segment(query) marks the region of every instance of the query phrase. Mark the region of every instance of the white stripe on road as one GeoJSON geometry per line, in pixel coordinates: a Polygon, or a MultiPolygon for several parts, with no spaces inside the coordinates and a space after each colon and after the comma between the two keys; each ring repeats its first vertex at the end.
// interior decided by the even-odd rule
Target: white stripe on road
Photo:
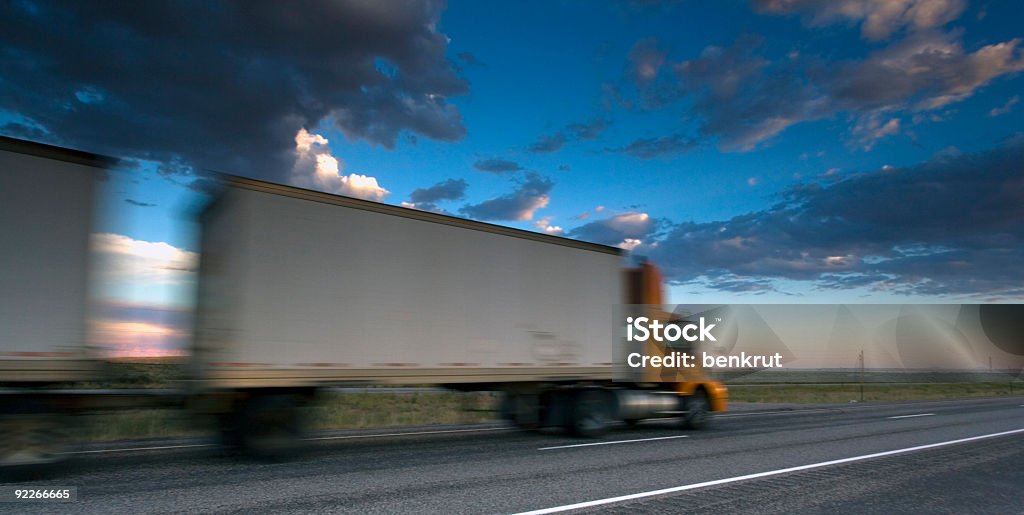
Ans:
{"type": "Polygon", "coordinates": [[[936,414],[934,413],[924,413],[922,414],[916,414],[908,415],[894,416],[886,417],[889,419],[898,419],[929,416],[933,416],[936,414]]]}
{"type": "Polygon", "coordinates": [[[905,448],[823,462],[757,473],[734,477],[621,496],[589,501],[520,513],[519,515],[539,515],[580,509],[661,495],[753,479],[853,462],[935,448],[1020,433],[1024,433],[1024,428],[1013,430],[905,448]]]}
{"type": "Polygon", "coordinates": [[[678,435],[676,436],[658,437],[642,439],[623,440],[589,443],[557,446],[538,448],[540,451],[546,450],[570,448],[607,445],[627,443],[641,442],[672,439],[685,438],[689,435],[678,435]]]}

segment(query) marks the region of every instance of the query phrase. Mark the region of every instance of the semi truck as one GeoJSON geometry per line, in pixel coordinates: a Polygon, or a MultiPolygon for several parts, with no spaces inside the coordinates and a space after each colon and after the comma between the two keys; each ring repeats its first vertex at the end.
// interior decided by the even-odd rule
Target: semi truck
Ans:
{"type": "MultiPolygon", "coordinates": [[[[180,391],[181,407],[215,421],[222,444],[259,456],[278,456],[294,449],[303,434],[302,413],[324,388],[342,385],[438,385],[461,391],[496,391],[502,393],[501,415],[520,428],[560,427],[582,437],[600,436],[612,422],[671,417],[690,429],[706,425],[712,412],[726,409],[726,389],[696,368],[637,372],[624,379],[615,374],[616,346],[625,330],[615,315],[617,305],[651,306],[650,317],[669,318],[656,310],[662,303],[662,279],[653,263],[623,268],[624,253],[617,248],[236,176],[222,176],[220,189],[197,215],[201,233],[192,347],[180,391]]],[[[0,142],[2,233],[21,244],[0,247],[5,263],[0,273],[0,382],[6,393],[0,401],[11,430],[28,428],[19,421],[100,407],[109,402],[131,406],[133,396],[70,395],[46,388],[87,379],[92,368],[84,340],[89,255],[86,246],[93,207],[93,184],[113,159],[4,137],[0,142]],[[63,235],[58,244],[45,235],[63,235]],[[26,368],[47,373],[24,374],[26,368]]],[[[666,347],[648,352],[672,352],[666,347]]]]}

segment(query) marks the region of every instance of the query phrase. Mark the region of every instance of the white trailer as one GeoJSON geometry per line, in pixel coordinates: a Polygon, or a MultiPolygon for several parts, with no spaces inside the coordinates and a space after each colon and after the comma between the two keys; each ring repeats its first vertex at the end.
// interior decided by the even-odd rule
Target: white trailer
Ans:
{"type": "Polygon", "coordinates": [[[0,136],[0,435],[0,465],[37,464],[60,460],[67,440],[60,436],[69,426],[68,397],[47,389],[54,386],[97,378],[97,362],[91,359],[86,344],[86,318],[89,277],[89,244],[95,201],[95,185],[114,160],[87,153],[0,136]]]}
{"type": "Polygon", "coordinates": [[[613,417],[629,421],[652,417],[679,416],[688,426],[701,426],[710,410],[724,409],[724,388],[702,377],[672,382],[657,378],[646,384],[613,382],[616,341],[622,331],[616,324],[616,308],[623,303],[660,304],[661,282],[651,265],[623,272],[621,251],[616,248],[229,175],[220,194],[200,215],[202,229],[199,289],[191,375],[194,408],[218,415],[224,440],[257,453],[278,448],[298,432],[295,411],[321,386],[333,384],[438,384],[461,390],[498,390],[506,393],[503,414],[521,427],[563,426],[583,436],[599,435],[613,417]]]}
{"type": "Polygon", "coordinates": [[[208,387],[307,386],[336,381],[399,384],[588,380],[611,380],[614,333],[613,310],[623,299],[619,249],[416,210],[240,178],[229,178],[227,191],[204,213],[198,321],[194,353],[198,377],[208,387]]]}
{"type": "Polygon", "coordinates": [[[0,386],[38,385],[85,380],[93,377],[94,367],[86,352],[86,317],[89,270],[88,250],[94,210],[95,184],[113,160],[92,154],[0,136],[0,386]]]}

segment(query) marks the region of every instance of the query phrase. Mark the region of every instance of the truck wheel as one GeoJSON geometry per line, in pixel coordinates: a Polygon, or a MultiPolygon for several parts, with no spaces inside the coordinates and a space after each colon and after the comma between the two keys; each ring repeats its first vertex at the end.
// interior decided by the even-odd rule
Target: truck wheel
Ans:
{"type": "Polygon", "coordinates": [[[611,407],[608,395],[601,389],[583,389],[576,394],[570,418],[569,429],[571,433],[577,436],[591,438],[598,437],[606,433],[611,417],[611,407]]]}
{"type": "Polygon", "coordinates": [[[278,460],[289,458],[300,450],[302,435],[301,412],[299,400],[291,395],[267,395],[250,398],[242,409],[241,422],[237,428],[238,434],[238,442],[245,453],[257,459],[278,460]]]}
{"type": "Polygon", "coordinates": [[[711,417],[710,403],[705,390],[699,389],[686,400],[687,411],[683,416],[681,421],[683,429],[691,429],[695,430],[707,427],[710,423],[711,417]]]}
{"type": "Polygon", "coordinates": [[[223,450],[230,453],[240,450],[242,446],[240,426],[241,428],[241,414],[235,411],[217,415],[216,419],[218,443],[223,450]]]}
{"type": "Polygon", "coordinates": [[[27,467],[34,468],[58,463],[65,460],[70,443],[70,439],[66,431],[71,425],[66,415],[52,413],[28,413],[6,414],[0,418],[0,433],[4,434],[4,440],[0,446],[0,467],[27,467]]]}

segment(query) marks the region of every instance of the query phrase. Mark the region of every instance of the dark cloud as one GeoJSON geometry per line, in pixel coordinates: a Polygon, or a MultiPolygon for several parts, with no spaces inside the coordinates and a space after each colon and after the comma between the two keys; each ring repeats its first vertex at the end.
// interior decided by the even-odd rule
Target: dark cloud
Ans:
{"type": "Polygon", "coordinates": [[[697,144],[696,140],[684,136],[679,134],[674,135],[654,138],[644,138],[638,139],[623,147],[606,149],[610,152],[622,153],[643,159],[650,159],[662,156],[673,155],[685,152],[694,148],[697,144]]]}
{"type": "Polygon", "coordinates": [[[714,288],[721,291],[757,295],[761,295],[769,293],[782,294],[786,294],[777,289],[770,280],[759,278],[755,278],[735,276],[724,276],[715,279],[714,288]]]}
{"type": "Polygon", "coordinates": [[[156,206],[156,204],[137,201],[133,199],[125,199],[125,202],[132,205],[139,207],[152,207],[156,206]]]}
{"type": "Polygon", "coordinates": [[[883,40],[904,27],[914,31],[932,29],[946,24],[958,18],[967,5],[966,0],[907,0],[896,2],[861,0],[754,0],[755,9],[763,13],[776,14],[799,14],[809,26],[822,26],[837,23],[860,23],[862,35],[866,40],[883,40]]]}
{"type": "Polygon", "coordinates": [[[611,123],[604,119],[598,119],[585,123],[574,123],[567,126],[566,129],[569,134],[576,139],[591,140],[598,138],[608,127],[611,123]]]}
{"type": "Polygon", "coordinates": [[[514,161],[496,158],[492,158],[492,159],[480,160],[474,163],[474,168],[480,171],[499,174],[505,173],[509,173],[523,170],[523,167],[514,161]]]}
{"type": "Polygon", "coordinates": [[[548,206],[549,194],[555,184],[550,179],[534,173],[527,173],[514,191],[506,195],[490,199],[475,205],[468,205],[461,208],[460,212],[472,218],[483,220],[499,220],[522,221],[532,220],[535,210],[548,206]]]}
{"type": "Polygon", "coordinates": [[[30,2],[4,2],[0,8],[0,51],[4,64],[4,80],[0,81],[1,108],[20,115],[38,125],[50,141],[118,156],[167,162],[177,159],[193,168],[284,178],[294,160],[295,136],[300,128],[315,128],[322,120],[333,122],[346,136],[391,148],[404,130],[443,141],[459,140],[465,132],[459,112],[447,99],[468,91],[446,57],[448,38],[436,30],[443,3],[412,0],[383,3],[354,1],[290,4],[268,1],[211,3],[199,1],[102,3],[44,0],[30,2]]]}
{"type": "Polygon", "coordinates": [[[919,110],[936,109],[970,96],[979,88],[999,76],[1024,69],[1024,58],[1018,48],[1020,41],[1015,40],[983,47],[972,53],[965,50],[957,34],[927,32],[913,35],[888,47],[875,52],[865,60],[842,63],[835,74],[830,74],[823,81],[831,98],[840,110],[865,111],[894,108],[905,104],[919,110]]]}
{"type": "Polygon", "coordinates": [[[468,185],[464,179],[448,179],[427,188],[419,188],[413,191],[410,195],[410,201],[407,203],[403,203],[404,206],[419,209],[426,211],[443,212],[437,204],[442,201],[449,201],[460,200],[465,197],[465,191],[468,185]]]}
{"type": "Polygon", "coordinates": [[[464,197],[467,186],[467,182],[463,179],[450,179],[438,183],[428,188],[420,188],[413,191],[410,195],[410,201],[418,203],[433,203],[445,200],[460,200],[464,197]]]}
{"type": "MultiPolygon", "coordinates": [[[[839,60],[792,51],[782,56],[766,55],[763,36],[743,34],[731,46],[707,46],[697,57],[680,62],[663,62],[653,40],[640,40],[629,57],[627,78],[635,84],[641,107],[658,110],[686,99],[689,121],[696,121],[700,135],[716,140],[721,149],[729,151],[749,151],[766,142],[792,125],[840,115],[851,120],[851,140],[869,151],[876,140],[901,133],[901,117],[920,118],[969,97],[995,79],[1024,70],[1024,55],[1019,38],[970,50],[965,48],[959,31],[913,30],[905,37],[860,59],[839,60]]],[[[612,86],[605,93],[607,105],[622,104],[622,92],[612,86]]]]}
{"type": "Polygon", "coordinates": [[[601,136],[606,129],[610,126],[611,122],[602,118],[598,118],[588,122],[567,124],[562,130],[555,133],[541,136],[533,143],[527,147],[527,150],[534,153],[549,153],[557,151],[564,147],[566,143],[576,140],[594,140],[601,136]]]}
{"type": "Polygon", "coordinates": [[[667,277],[674,282],[708,281],[713,288],[721,277],[771,278],[810,281],[825,289],[861,286],[894,292],[929,295],[950,294],[986,296],[1005,295],[1024,290],[1024,269],[1014,264],[1024,259],[1024,136],[986,152],[971,154],[943,154],[919,165],[903,169],[893,168],[850,175],[836,182],[807,184],[791,189],[779,204],[767,210],[738,216],[726,221],[678,224],[649,253],[664,267],[667,277]]]}
{"type": "Polygon", "coordinates": [[[667,51],[658,47],[656,39],[652,37],[641,40],[634,45],[630,51],[628,57],[629,67],[627,73],[628,77],[639,87],[646,85],[657,77],[666,61],[667,51]]]}
{"type": "Polygon", "coordinates": [[[549,135],[542,135],[533,143],[529,145],[528,150],[535,153],[550,153],[561,149],[566,142],[565,134],[561,132],[549,135]]]}
{"type": "Polygon", "coordinates": [[[47,141],[51,136],[42,128],[34,125],[16,122],[10,122],[0,127],[0,133],[8,136],[26,140],[39,141],[47,141]]]}
{"type": "Polygon", "coordinates": [[[573,238],[608,245],[620,245],[630,240],[634,240],[638,243],[646,241],[660,229],[664,226],[664,222],[650,217],[647,213],[636,212],[618,214],[609,218],[592,221],[568,231],[568,235],[573,238]]]}
{"type": "Polygon", "coordinates": [[[827,102],[809,80],[797,61],[771,62],[757,53],[764,40],[757,36],[743,36],[731,47],[706,47],[698,58],[682,62],[675,66],[681,90],[672,94],[671,100],[687,94],[693,97],[692,111],[701,121],[700,131],[702,135],[717,138],[721,149],[747,151],[796,123],[820,118],[830,113],[827,102]]]}

